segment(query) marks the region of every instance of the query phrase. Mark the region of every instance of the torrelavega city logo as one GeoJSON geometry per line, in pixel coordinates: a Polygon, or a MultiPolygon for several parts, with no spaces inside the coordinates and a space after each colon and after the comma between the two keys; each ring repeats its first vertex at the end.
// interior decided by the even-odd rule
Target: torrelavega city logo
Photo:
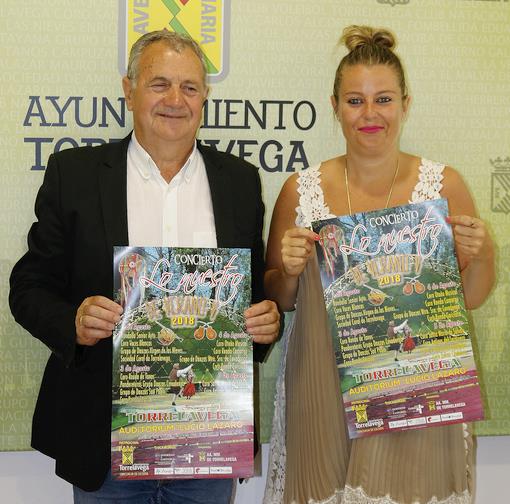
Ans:
{"type": "Polygon", "coordinates": [[[510,156],[503,159],[499,157],[490,160],[490,162],[493,167],[491,182],[491,208],[493,212],[501,212],[506,214],[510,213],[510,156]]]}
{"type": "Polygon", "coordinates": [[[129,466],[133,465],[134,463],[134,446],[131,445],[121,446],[122,458],[122,465],[129,466]]]}
{"type": "Polygon", "coordinates": [[[230,0],[125,0],[119,2],[119,70],[122,76],[126,73],[129,51],[136,40],[145,33],[165,28],[171,31],[188,34],[200,44],[206,56],[210,82],[217,82],[224,79],[228,72],[229,44],[230,9],[230,0]]]}
{"type": "Polygon", "coordinates": [[[366,410],[367,406],[366,404],[360,404],[358,405],[353,405],[352,408],[355,411],[356,415],[356,422],[360,423],[364,423],[368,422],[368,415],[366,410]]]}

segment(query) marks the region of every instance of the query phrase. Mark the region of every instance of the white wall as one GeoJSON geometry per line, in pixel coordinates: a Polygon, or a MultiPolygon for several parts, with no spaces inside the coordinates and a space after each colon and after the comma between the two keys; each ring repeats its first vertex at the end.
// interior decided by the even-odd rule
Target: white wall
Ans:
{"type": "MultiPolygon", "coordinates": [[[[0,454],[0,502],[7,504],[68,504],[72,502],[72,494],[70,485],[53,475],[53,461],[35,452],[9,452],[0,454]]],[[[477,495],[476,504],[496,504],[510,501],[507,488],[510,475],[510,435],[500,437],[484,437],[478,438],[477,472],[477,495]]],[[[237,490],[235,504],[260,504],[263,494],[267,461],[268,445],[263,445],[262,456],[262,466],[264,471],[262,477],[252,479],[248,482],[237,486],[237,490]]]]}

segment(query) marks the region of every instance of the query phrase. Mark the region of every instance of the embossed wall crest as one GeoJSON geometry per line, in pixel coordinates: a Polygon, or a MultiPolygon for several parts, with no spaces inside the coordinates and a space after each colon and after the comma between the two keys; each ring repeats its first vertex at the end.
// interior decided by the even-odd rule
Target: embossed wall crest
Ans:
{"type": "Polygon", "coordinates": [[[392,7],[396,5],[406,5],[410,3],[410,0],[377,0],[377,3],[382,4],[387,4],[392,6],[392,7]]]}
{"type": "Polygon", "coordinates": [[[491,208],[493,212],[503,213],[507,214],[510,213],[510,156],[503,159],[499,157],[490,160],[490,162],[493,167],[491,182],[491,208]]]}

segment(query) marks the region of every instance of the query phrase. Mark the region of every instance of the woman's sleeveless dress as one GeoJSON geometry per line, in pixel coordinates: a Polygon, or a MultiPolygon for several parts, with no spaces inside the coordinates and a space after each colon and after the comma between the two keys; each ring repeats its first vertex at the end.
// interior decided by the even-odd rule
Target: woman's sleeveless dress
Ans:
{"type": "MultiPolygon", "coordinates": [[[[346,429],[337,373],[317,262],[311,259],[300,278],[295,312],[282,337],[282,357],[277,382],[270,456],[264,504],[467,504],[472,502],[474,475],[474,439],[467,424],[462,424],[371,436],[350,441],[346,429]]],[[[301,172],[298,179],[299,204],[295,225],[309,227],[312,221],[333,217],[325,203],[320,181],[320,172],[318,165],[301,172]]],[[[416,202],[440,198],[444,165],[422,159],[419,178],[409,202],[416,202]]]]}

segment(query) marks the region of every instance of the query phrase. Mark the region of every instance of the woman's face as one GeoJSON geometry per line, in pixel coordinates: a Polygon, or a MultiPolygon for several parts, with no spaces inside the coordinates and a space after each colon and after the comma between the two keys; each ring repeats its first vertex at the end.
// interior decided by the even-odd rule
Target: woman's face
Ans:
{"type": "Polygon", "coordinates": [[[343,69],[338,101],[331,97],[333,107],[341,126],[349,149],[368,154],[376,154],[392,147],[398,148],[399,139],[402,123],[405,118],[409,103],[409,97],[402,98],[402,92],[400,88],[397,74],[392,67],[385,65],[375,65],[369,66],[361,65],[348,66],[343,69]]]}

